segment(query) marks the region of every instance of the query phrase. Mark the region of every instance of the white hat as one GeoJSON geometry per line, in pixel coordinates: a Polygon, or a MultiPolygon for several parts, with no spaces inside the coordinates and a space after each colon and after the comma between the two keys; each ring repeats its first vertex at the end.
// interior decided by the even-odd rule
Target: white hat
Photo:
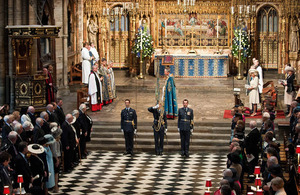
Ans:
{"type": "Polygon", "coordinates": [[[34,154],[42,154],[44,151],[44,147],[38,144],[32,144],[28,145],[28,151],[34,154]]]}
{"type": "Polygon", "coordinates": [[[249,74],[255,73],[253,74],[258,75],[258,71],[255,69],[249,69],[249,74]]]}
{"type": "Polygon", "coordinates": [[[294,68],[290,66],[286,66],[285,69],[286,74],[289,70],[290,71],[295,72],[295,69],[294,68]]]}
{"type": "Polygon", "coordinates": [[[264,112],[262,117],[265,118],[270,118],[270,114],[268,112],[264,112]]]}

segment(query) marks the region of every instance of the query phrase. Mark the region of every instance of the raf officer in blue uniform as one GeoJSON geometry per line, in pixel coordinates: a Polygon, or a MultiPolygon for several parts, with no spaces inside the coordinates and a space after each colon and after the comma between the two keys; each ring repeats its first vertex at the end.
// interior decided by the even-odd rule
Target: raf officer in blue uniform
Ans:
{"type": "Polygon", "coordinates": [[[194,126],[193,117],[193,110],[190,108],[188,108],[188,100],[186,99],[183,100],[183,105],[184,107],[179,109],[178,114],[178,131],[180,132],[181,144],[181,156],[184,156],[189,157],[189,151],[190,137],[193,131],[194,126]]]}
{"type": "Polygon", "coordinates": [[[166,114],[163,108],[162,103],[160,103],[156,105],[156,106],[148,108],[148,111],[152,113],[153,113],[154,120],[153,123],[154,136],[155,144],[155,149],[156,155],[163,155],[164,136],[167,132],[167,119],[166,114]]]}
{"type": "Polygon", "coordinates": [[[130,108],[130,100],[126,98],[125,103],[126,108],[122,110],[121,115],[121,132],[125,133],[124,134],[126,149],[124,155],[129,154],[133,155],[133,142],[134,136],[137,132],[137,117],[136,112],[134,109],[130,108]]]}

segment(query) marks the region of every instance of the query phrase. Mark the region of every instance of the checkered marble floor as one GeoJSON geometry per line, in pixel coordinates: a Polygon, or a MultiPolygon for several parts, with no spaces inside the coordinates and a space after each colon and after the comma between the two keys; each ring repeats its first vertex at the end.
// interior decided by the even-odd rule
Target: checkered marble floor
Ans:
{"type": "Polygon", "coordinates": [[[60,179],[60,194],[98,194],[186,194],[204,194],[205,188],[205,183],[206,179],[212,179],[213,186],[211,190],[213,191],[218,188],[220,179],[222,178],[222,173],[226,166],[226,154],[191,154],[189,158],[184,158],[177,154],[166,154],[159,156],[147,153],[137,153],[134,157],[125,156],[120,153],[114,152],[92,152],[88,159],[84,159],[81,164],[74,169],[71,173],[62,175],[60,179]]]}

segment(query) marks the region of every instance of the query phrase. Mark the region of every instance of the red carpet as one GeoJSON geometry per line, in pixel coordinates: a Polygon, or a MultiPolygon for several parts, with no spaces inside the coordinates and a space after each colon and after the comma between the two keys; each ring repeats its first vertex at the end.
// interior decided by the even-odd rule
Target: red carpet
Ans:
{"type": "MultiPolygon", "coordinates": [[[[225,109],[223,118],[232,118],[231,111],[232,110],[226,110],[225,109]]],[[[280,110],[278,110],[277,113],[276,118],[285,118],[284,111],[280,110]]],[[[250,116],[246,116],[246,118],[262,118],[262,116],[261,112],[257,112],[257,115],[252,117],[250,116]]]]}

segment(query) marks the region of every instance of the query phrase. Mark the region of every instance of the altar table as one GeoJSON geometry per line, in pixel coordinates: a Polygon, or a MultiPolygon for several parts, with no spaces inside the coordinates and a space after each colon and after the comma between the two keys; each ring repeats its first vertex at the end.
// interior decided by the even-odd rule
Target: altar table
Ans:
{"type": "MultiPolygon", "coordinates": [[[[174,59],[174,64],[170,65],[170,69],[171,73],[176,77],[180,77],[187,78],[192,77],[199,78],[226,77],[229,71],[229,55],[220,55],[214,54],[216,55],[172,55],[174,59]]],[[[164,74],[165,65],[162,64],[164,55],[155,55],[155,73],[156,75],[158,70],[160,76],[163,76],[164,74]]]]}

